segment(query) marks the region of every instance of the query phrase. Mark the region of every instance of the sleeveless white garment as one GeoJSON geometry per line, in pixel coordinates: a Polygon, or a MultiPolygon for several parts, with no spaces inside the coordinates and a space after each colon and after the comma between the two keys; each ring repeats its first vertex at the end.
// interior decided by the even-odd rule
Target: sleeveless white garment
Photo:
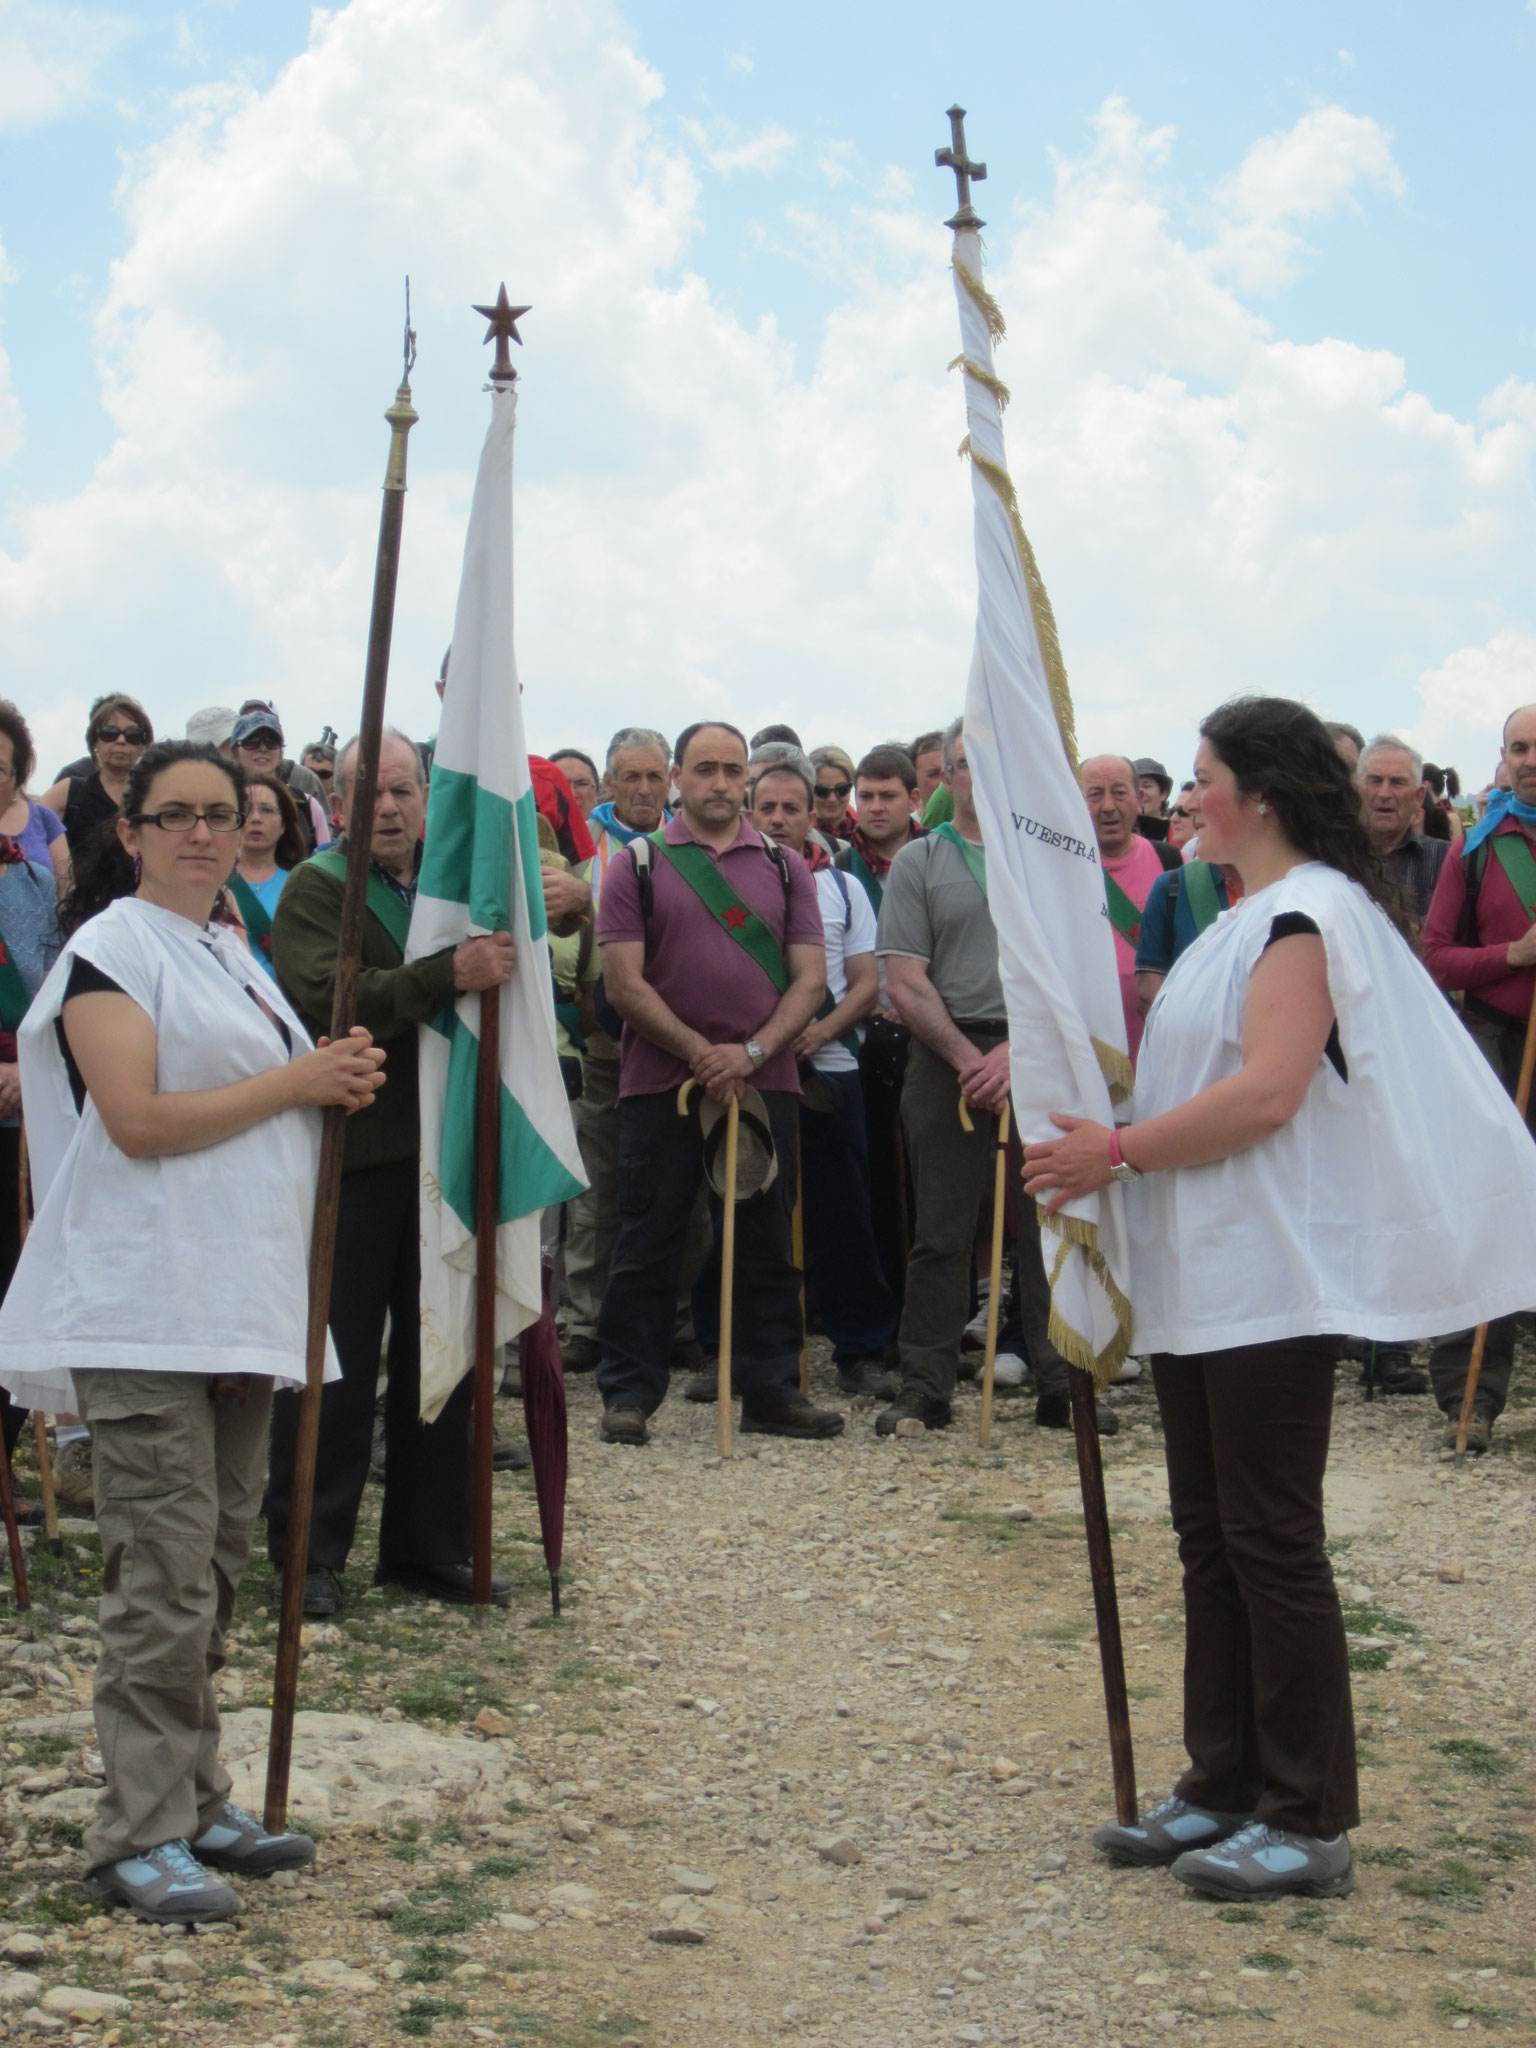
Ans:
{"type": "MultiPolygon", "coordinates": [[[[305,1372],[309,1243],[320,1146],[321,1112],[291,1109],[224,1141],[180,1155],[132,1159],[113,1144],[89,1095],[77,1115],[56,1027],[75,958],[89,962],[119,985],[153,1020],[157,1034],[157,1088],[168,1093],[219,1087],[286,1064],[291,1054],[253,992],[287,1024],[294,1057],[312,1049],[306,1028],[237,934],[221,926],[205,927],[138,898],[112,903],[75,932],[32,1004],[17,1038],[37,1212],[0,1314],[0,1381],[19,1404],[56,1414],[75,1410],[73,1369],[253,1374],[300,1386],[305,1372]]],[[[340,1376],[328,1343],[326,1378],[340,1376]]]]}
{"type": "Polygon", "coordinates": [[[1279,1132],[1218,1162],[1152,1173],[1126,1190],[1136,1349],[1185,1355],[1306,1335],[1364,1333],[1378,1340],[1414,1342],[1536,1304],[1536,1147],[1503,1087],[1409,947],[1363,888],[1325,864],[1310,861],[1225,913],[1177,960],[1149,1014],[1133,1101],[1137,1122],[1165,1113],[1239,1070],[1246,989],[1278,915],[1299,911],[1320,930],[1348,1081],[1323,1058],[1295,1117],[1279,1132]]]}

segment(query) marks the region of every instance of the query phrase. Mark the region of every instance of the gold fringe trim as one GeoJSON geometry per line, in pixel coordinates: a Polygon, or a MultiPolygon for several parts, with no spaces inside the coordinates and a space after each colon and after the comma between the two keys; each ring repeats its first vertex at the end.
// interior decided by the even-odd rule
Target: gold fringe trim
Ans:
{"type": "Polygon", "coordinates": [[[962,285],[983,315],[993,340],[1000,341],[1006,338],[1006,323],[1000,307],[979,278],[955,254],[952,258],[953,268],[962,285]]]}
{"type": "Polygon", "coordinates": [[[951,371],[957,367],[962,367],[966,374],[988,390],[997,402],[1000,411],[1005,410],[1010,402],[1011,394],[1007,385],[993,373],[961,353],[946,366],[951,371]]]}
{"type": "Polygon", "coordinates": [[[1090,1035],[1093,1049],[1108,1087],[1112,1104],[1117,1105],[1129,1100],[1134,1090],[1134,1069],[1127,1054],[1095,1036],[1090,1035]]]}
{"type": "Polygon", "coordinates": [[[1049,1216],[1036,1204],[1041,1229],[1055,1234],[1061,1240],[1048,1277],[1053,1299],[1048,1325],[1048,1339],[1068,1362],[1091,1375],[1097,1392],[1109,1386],[1130,1353],[1133,1324],[1131,1305],[1114,1280],[1099,1248],[1097,1226],[1082,1219],[1059,1214],[1049,1216]],[[1095,1354],[1088,1339],[1065,1322],[1055,1304],[1055,1290],[1068,1256],[1074,1247],[1085,1252],[1090,1271],[1107,1295],[1115,1313],[1118,1332],[1102,1352],[1095,1354]]]}

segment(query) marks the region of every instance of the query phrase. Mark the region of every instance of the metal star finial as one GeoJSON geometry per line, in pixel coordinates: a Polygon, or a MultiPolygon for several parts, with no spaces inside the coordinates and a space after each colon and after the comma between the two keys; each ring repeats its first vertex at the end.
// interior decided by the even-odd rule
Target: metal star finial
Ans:
{"type": "Polygon", "coordinates": [[[517,329],[517,321],[532,309],[528,305],[512,307],[503,282],[494,305],[476,305],[472,308],[490,323],[484,342],[496,340],[496,355],[490,375],[492,384],[509,384],[515,381],[517,374],[511,363],[508,345],[509,340],[521,343],[522,339],[517,329]]]}

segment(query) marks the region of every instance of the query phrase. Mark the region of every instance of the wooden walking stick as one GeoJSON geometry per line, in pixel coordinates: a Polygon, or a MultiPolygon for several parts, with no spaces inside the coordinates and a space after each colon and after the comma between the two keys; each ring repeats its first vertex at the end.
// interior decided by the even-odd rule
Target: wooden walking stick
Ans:
{"type": "Polygon", "coordinates": [[[487,1605],[491,1598],[496,1262],[500,1169],[500,987],[481,990],[475,1107],[476,1261],[472,1473],[472,1598],[475,1605],[487,1605]]]}
{"type": "Polygon", "coordinates": [[[732,1455],[731,1381],[736,1195],[739,1129],[739,1103],[734,1094],[728,1105],[721,1250],[720,1327],[718,1362],[717,1450],[722,1459],[732,1455]]]}
{"type": "Polygon", "coordinates": [[[797,1149],[797,1189],[792,1221],[792,1257],[800,1276],[799,1298],[802,1327],[799,1360],[799,1387],[802,1396],[809,1396],[808,1338],[806,1328],[806,1292],[804,1264],[803,1183],[803,1164],[797,1149]]]}
{"type": "MultiPolygon", "coordinates": [[[[32,1417],[46,1540],[53,1555],[62,1555],[63,1548],[45,1416],[35,1409],[32,1417]]],[[[20,1242],[24,1245],[29,1232],[31,1201],[29,1156],[24,1123],[19,1134],[18,1169],[18,1205],[20,1242]]]]}
{"type": "Polygon", "coordinates": [[[1134,1825],[1138,1815],[1135,1773],[1122,1640],[1093,1381],[1089,1374],[1071,1365],[1068,1371],[1090,1571],[1098,1632],[1103,1687],[1107,1717],[1117,1818],[1122,1826],[1134,1825]]]}
{"type": "MultiPolygon", "coordinates": [[[[1464,1466],[1469,1430],[1485,1351],[1488,1325],[1485,1321],[1475,1331],[1458,1423],[1453,1467],[1460,1469],[1464,1466]]],[[[1517,1111],[1523,1122],[1528,1111],[1536,1062],[1536,990],[1534,992],[1527,1022],[1515,1099],[1517,1111]]]]}
{"type": "Polygon", "coordinates": [[[997,1123],[993,1221],[990,1263],[990,1285],[987,1315],[978,1442],[981,1448],[989,1448],[993,1413],[996,1353],[1000,1316],[1002,1262],[1005,1231],[1006,1170],[1011,1103],[1005,1103],[997,1123]]]}
{"type": "MultiPolygon", "coordinates": [[[[325,1109],[311,1236],[305,1385],[299,1399],[283,1567],[283,1588],[273,1692],[264,1811],[264,1828],[278,1834],[286,1827],[305,1580],[307,1572],[323,1376],[345,1135],[346,1111],[338,1106],[325,1109]]],[[[384,484],[359,733],[354,768],[330,1038],[344,1038],[354,1022],[403,517],[408,434],[418,417],[411,403],[409,376],[416,357],[407,281],[404,374],[388,412],[391,440],[384,484]]]]}

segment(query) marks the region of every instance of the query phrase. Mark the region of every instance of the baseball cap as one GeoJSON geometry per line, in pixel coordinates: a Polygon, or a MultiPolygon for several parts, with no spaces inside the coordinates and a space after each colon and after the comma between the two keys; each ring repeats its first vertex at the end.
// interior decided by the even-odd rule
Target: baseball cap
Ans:
{"type": "Polygon", "coordinates": [[[209,706],[195,712],[186,720],[185,737],[190,741],[219,748],[230,740],[236,721],[236,714],[231,708],[224,706],[209,706]]]}
{"type": "Polygon", "coordinates": [[[231,737],[233,744],[237,746],[248,744],[257,734],[274,732],[280,745],[283,741],[283,733],[280,720],[275,712],[270,709],[261,709],[244,713],[234,722],[231,737]]]}

